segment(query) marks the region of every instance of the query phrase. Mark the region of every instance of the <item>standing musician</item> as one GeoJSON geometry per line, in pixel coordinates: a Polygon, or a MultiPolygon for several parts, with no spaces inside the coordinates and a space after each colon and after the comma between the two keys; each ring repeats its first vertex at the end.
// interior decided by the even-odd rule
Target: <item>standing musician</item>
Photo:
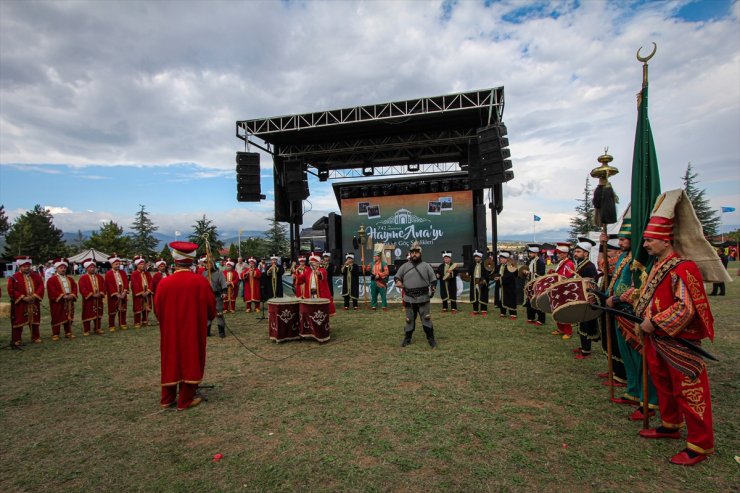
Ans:
{"type": "Polygon", "coordinates": [[[45,291],[43,278],[37,273],[31,271],[32,258],[27,256],[18,256],[15,261],[19,269],[8,280],[7,289],[12,305],[11,314],[12,336],[12,345],[17,346],[22,346],[22,333],[24,325],[29,325],[33,343],[41,343],[40,328],[40,303],[44,296],[45,291]]]}
{"type": "Polygon", "coordinates": [[[327,279],[332,300],[334,296],[334,283],[333,278],[336,273],[336,267],[331,261],[331,254],[328,252],[324,252],[322,256],[323,259],[322,266],[326,271],[327,275],[327,279]]]}
{"type": "Polygon", "coordinates": [[[483,265],[482,260],[483,254],[476,250],[473,254],[474,261],[468,270],[468,274],[470,281],[470,299],[473,309],[470,315],[478,315],[487,316],[487,309],[489,298],[489,290],[488,286],[490,271],[483,265]]]}
{"type": "MultiPolygon", "coordinates": [[[[558,242],[556,248],[556,252],[558,263],[555,268],[550,270],[549,273],[556,273],[567,278],[571,278],[575,276],[575,265],[569,257],[569,255],[571,244],[567,242],[558,242]]],[[[570,324],[556,323],[557,329],[551,333],[554,335],[562,335],[562,340],[569,340],[572,336],[572,325],[570,324]]]]}
{"type": "Polygon", "coordinates": [[[442,300],[442,312],[448,312],[448,305],[452,314],[457,314],[457,275],[458,265],[451,262],[452,251],[445,251],[442,253],[443,263],[438,266],[436,276],[440,283],[440,296],[442,300]]]}
{"type": "Polygon", "coordinates": [[[293,263],[291,270],[291,274],[293,281],[294,294],[298,298],[304,298],[306,297],[303,291],[303,280],[304,274],[307,268],[306,263],[305,257],[299,257],[297,260],[297,264],[293,263]]]}
{"type": "Polygon", "coordinates": [[[304,293],[306,298],[320,298],[329,300],[329,314],[332,315],[336,313],[334,302],[329,291],[326,270],[320,265],[321,259],[318,255],[311,255],[309,256],[310,268],[304,271],[304,293]]]}
{"type": "Polygon", "coordinates": [[[64,326],[65,337],[72,340],[76,337],[72,332],[71,328],[74,317],[74,307],[78,294],[78,288],[76,283],[72,277],[67,275],[68,261],[65,259],[55,259],[54,264],[56,272],[47,282],[47,290],[51,315],[52,340],[57,342],[60,338],[60,328],[64,326]]]}
{"type": "Polygon", "coordinates": [[[134,259],[134,265],[135,269],[131,275],[130,283],[133,296],[134,328],[137,329],[148,325],[148,314],[152,307],[153,282],[151,274],[146,270],[147,264],[146,260],[141,256],[136,256],[134,259]]]}
{"type": "Polygon", "coordinates": [[[360,269],[358,265],[354,264],[354,254],[348,252],[345,256],[345,262],[341,269],[343,279],[342,290],[341,294],[344,299],[344,310],[349,310],[350,302],[351,300],[354,310],[358,310],[359,288],[359,283],[360,269]]]}
{"type": "Polygon", "coordinates": [[[517,319],[517,280],[519,276],[516,260],[510,251],[500,251],[499,258],[501,265],[499,271],[499,282],[501,286],[500,311],[500,317],[505,318],[508,314],[512,320],[517,319]]]}
{"type": "Polygon", "coordinates": [[[373,256],[373,262],[371,266],[370,276],[371,280],[370,286],[371,306],[372,311],[377,309],[377,298],[380,294],[381,302],[382,311],[387,311],[387,288],[389,273],[389,269],[380,252],[376,251],[373,256]]]}
{"type": "Polygon", "coordinates": [[[155,267],[157,271],[152,277],[152,290],[156,296],[156,290],[160,282],[165,278],[170,275],[167,264],[165,260],[160,258],[156,263],[155,261],[155,267]]]}
{"type": "MultiPolygon", "coordinates": [[[[207,336],[211,337],[211,327],[213,319],[216,318],[220,338],[225,338],[225,320],[223,315],[224,311],[224,303],[227,297],[228,287],[226,279],[223,272],[218,269],[215,262],[212,258],[207,257],[204,263],[206,269],[201,275],[208,280],[210,284],[215,302],[216,312],[216,317],[209,317],[208,321],[207,336]]],[[[257,310],[259,309],[259,303],[257,303],[257,310]]]]}
{"type": "Polygon", "coordinates": [[[203,398],[195,396],[197,388],[203,377],[206,358],[206,329],[208,322],[216,316],[215,299],[210,285],[202,275],[197,275],[190,270],[198,244],[186,242],[173,242],[169,244],[175,264],[175,272],[161,282],[157,289],[155,304],[160,324],[161,384],[161,407],[168,407],[176,405],[178,410],[183,410],[199,405],[203,398]]]}
{"type": "MultiPolygon", "coordinates": [[[[583,237],[579,237],[573,253],[574,259],[576,263],[576,277],[587,278],[597,281],[598,273],[596,267],[590,260],[590,250],[597,244],[593,240],[583,237]]],[[[580,339],[580,347],[574,350],[576,359],[585,359],[591,356],[592,341],[599,341],[599,334],[598,321],[596,319],[586,322],[580,322],[578,325],[578,331],[580,339]]]]}
{"type": "Polygon", "coordinates": [[[242,281],[244,285],[243,299],[244,299],[246,306],[246,313],[252,312],[252,303],[254,303],[254,312],[258,312],[260,309],[260,281],[261,273],[259,269],[257,269],[257,263],[255,258],[251,257],[248,260],[248,266],[242,273],[242,281]]]}
{"type": "Polygon", "coordinates": [[[104,278],[99,274],[97,274],[97,267],[94,259],[87,259],[83,261],[83,266],[86,271],[79,279],[79,291],[82,298],[82,308],[83,336],[89,336],[92,322],[92,329],[96,334],[101,335],[105,332],[102,329],[102,319],[104,312],[103,298],[106,294],[106,287],[104,278]]]}
{"type": "Polygon", "coordinates": [[[435,338],[432,320],[430,299],[433,297],[437,282],[436,275],[432,267],[422,260],[422,248],[418,242],[414,241],[410,248],[410,260],[401,266],[395,274],[396,284],[404,289],[405,317],[404,338],[401,346],[405,347],[411,344],[417,316],[418,315],[429,344],[434,349],[437,345],[435,338]]]}
{"type": "MultiPolygon", "coordinates": [[[[529,258],[529,263],[527,269],[523,271],[527,276],[527,280],[531,283],[540,277],[545,275],[546,269],[545,261],[541,258],[540,253],[541,245],[532,243],[527,245],[527,254],[529,258]]],[[[527,323],[533,324],[539,326],[545,325],[545,313],[533,307],[531,299],[526,299],[524,305],[526,309],[527,317],[527,323]]]]}
{"type": "Polygon", "coordinates": [[[234,270],[235,264],[232,259],[227,259],[224,265],[223,275],[226,280],[227,286],[227,291],[224,306],[224,313],[235,313],[235,305],[239,290],[239,285],[240,281],[238,273],[234,270]]]}
{"type": "Polygon", "coordinates": [[[121,268],[121,259],[114,255],[108,258],[111,268],[105,275],[107,299],[108,310],[109,332],[116,332],[116,315],[118,315],[120,330],[127,330],[126,314],[129,285],[128,278],[125,273],[121,268]]]}
{"type": "Polygon", "coordinates": [[[274,297],[282,298],[284,294],[282,280],[285,271],[282,265],[278,264],[279,257],[273,254],[270,258],[270,263],[266,270],[264,275],[267,280],[267,288],[266,299],[276,298],[274,297]]]}

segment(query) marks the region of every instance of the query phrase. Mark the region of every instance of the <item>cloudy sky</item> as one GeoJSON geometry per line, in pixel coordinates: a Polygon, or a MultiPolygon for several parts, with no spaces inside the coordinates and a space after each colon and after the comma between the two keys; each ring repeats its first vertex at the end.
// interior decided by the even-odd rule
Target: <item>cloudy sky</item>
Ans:
{"type": "MultiPolygon", "coordinates": [[[[167,2],[65,1],[45,2],[2,0],[0,4],[0,200],[11,219],[38,204],[51,208],[57,226],[67,231],[97,229],[103,221],[113,220],[127,228],[142,203],[162,232],[186,231],[204,213],[225,232],[246,229],[264,230],[273,210],[271,159],[264,155],[262,188],[268,199],[258,204],[236,203],[234,156],[244,145],[235,136],[235,121],[505,86],[504,120],[507,124],[516,178],[505,186],[504,212],[499,219],[501,236],[531,233],[533,213],[542,217],[538,231],[566,228],[589,172],[607,145],[622,173],[613,179],[616,191],[628,202],[636,115],[635,96],[641,87],[642,69],[634,57],[638,47],[648,54],[654,40],[659,49],[650,63],[650,113],[664,190],[680,187],[687,164],[691,162],[714,207],[740,207],[740,0],[622,1],[392,1],[348,2],[252,1],[167,2]]],[[[329,184],[311,182],[306,224],[338,208],[329,184]]],[[[740,212],[723,214],[724,224],[740,225],[740,212]]]]}

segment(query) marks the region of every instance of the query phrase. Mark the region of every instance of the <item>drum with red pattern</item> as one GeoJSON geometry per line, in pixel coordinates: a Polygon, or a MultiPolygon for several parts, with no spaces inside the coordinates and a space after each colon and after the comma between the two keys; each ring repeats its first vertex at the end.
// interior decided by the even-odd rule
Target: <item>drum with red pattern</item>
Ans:
{"type": "Polygon", "coordinates": [[[306,338],[313,338],[321,343],[330,340],[329,308],[330,304],[328,299],[318,298],[312,299],[301,299],[299,308],[300,318],[300,336],[306,338]]]}
{"type": "Polygon", "coordinates": [[[591,307],[590,305],[597,302],[595,295],[589,292],[591,290],[596,290],[597,287],[593,280],[584,278],[562,280],[550,286],[548,291],[550,304],[552,308],[552,315],[556,322],[567,324],[586,322],[596,319],[600,315],[602,311],[591,307]]]}
{"type": "Polygon", "coordinates": [[[565,277],[556,274],[550,274],[541,277],[534,281],[533,289],[534,297],[534,307],[543,312],[547,313],[551,313],[551,308],[548,293],[548,288],[565,277]]]}
{"type": "Polygon", "coordinates": [[[296,298],[273,298],[267,301],[268,307],[268,316],[269,338],[274,341],[279,342],[300,339],[299,326],[299,300],[296,298]]]}

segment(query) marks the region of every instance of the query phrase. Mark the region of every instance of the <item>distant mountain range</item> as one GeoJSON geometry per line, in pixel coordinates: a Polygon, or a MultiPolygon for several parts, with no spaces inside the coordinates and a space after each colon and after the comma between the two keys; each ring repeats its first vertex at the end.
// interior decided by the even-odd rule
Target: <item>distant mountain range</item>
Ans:
{"type": "MultiPolygon", "coordinates": [[[[156,250],[161,250],[165,245],[177,240],[186,241],[190,233],[177,237],[156,232],[152,235],[158,240],[158,244],[156,250]]],[[[239,232],[229,231],[225,233],[220,233],[220,238],[224,245],[228,247],[232,243],[237,244],[239,240],[239,232]]],[[[69,245],[75,245],[78,240],[79,232],[64,232],[62,238],[69,245]]],[[[249,230],[242,232],[241,237],[242,240],[252,237],[260,237],[264,236],[264,231],[249,230]]],[[[90,230],[81,232],[85,240],[89,238],[94,231],[90,230]]],[[[2,243],[0,247],[4,247],[4,242],[0,236],[2,243]]]]}

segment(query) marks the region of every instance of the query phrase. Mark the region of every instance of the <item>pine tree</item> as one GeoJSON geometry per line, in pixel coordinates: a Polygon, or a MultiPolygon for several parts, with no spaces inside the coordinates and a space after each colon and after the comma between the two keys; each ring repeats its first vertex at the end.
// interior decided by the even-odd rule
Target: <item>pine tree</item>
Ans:
{"type": "Polygon", "coordinates": [[[228,253],[229,258],[235,261],[238,257],[238,248],[236,244],[232,243],[231,242],[229,249],[229,255],[228,253]]]}
{"type": "Polygon", "coordinates": [[[267,242],[263,238],[257,237],[250,237],[241,241],[241,249],[245,258],[249,257],[260,258],[266,257],[271,255],[267,242]]]}
{"type": "Polygon", "coordinates": [[[202,256],[206,254],[205,241],[207,236],[211,251],[214,257],[218,257],[218,251],[224,247],[223,242],[219,238],[219,234],[216,227],[211,220],[207,220],[205,213],[201,219],[197,220],[193,227],[193,233],[191,233],[188,239],[191,242],[198,244],[198,248],[197,252],[198,256],[202,256]]]}
{"type": "Polygon", "coordinates": [[[594,224],[594,209],[592,201],[593,197],[593,191],[592,191],[589,178],[587,178],[583,193],[583,197],[579,202],[575,209],[576,215],[570,219],[570,224],[571,228],[569,232],[569,238],[571,242],[575,242],[579,236],[586,236],[590,232],[598,231],[598,227],[594,224]]]}
{"type": "Polygon", "coordinates": [[[163,259],[167,264],[168,266],[174,263],[174,259],[173,259],[171,251],[168,245],[166,244],[165,244],[159,254],[159,259],[163,259]]]}
{"type": "Polygon", "coordinates": [[[287,227],[283,224],[280,223],[273,218],[267,219],[271,226],[264,232],[264,241],[268,250],[268,255],[277,255],[281,257],[286,257],[290,255],[289,241],[287,237],[287,227]]]}
{"type": "Polygon", "coordinates": [[[149,217],[149,213],[145,211],[145,206],[140,204],[140,211],[137,212],[135,219],[131,227],[134,233],[130,236],[131,240],[131,246],[134,252],[150,259],[156,254],[156,248],[159,242],[153,234],[159,228],[153,224],[149,217]]]}
{"type": "Polygon", "coordinates": [[[36,261],[44,262],[49,259],[67,256],[67,247],[62,238],[63,232],[54,226],[52,213],[37,204],[33,209],[18,217],[9,228],[5,238],[6,242],[4,255],[9,258],[18,255],[29,255],[36,261]]]}
{"type": "Polygon", "coordinates": [[[97,231],[92,233],[89,239],[84,242],[85,248],[93,248],[101,252],[111,255],[116,254],[123,257],[130,257],[132,253],[131,242],[131,238],[123,234],[123,228],[118,226],[115,222],[110,221],[105,224],[97,231]]]}
{"type": "Polygon", "coordinates": [[[697,173],[692,173],[692,165],[689,161],[685,174],[682,178],[684,184],[684,188],[692,204],[696,214],[702,226],[704,237],[711,238],[718,234],[721,221],[721,217],[716,209],[712,209],[708,199],[706,198],[704,189],[698,189],[697,173]]]}
{"type": "Polygon", "coordinates": [[[10,227],[10,223],[8,218],[5,212],[4,205],[0,205],[0,235],[4,235],[8,231],[10,227]]]}

